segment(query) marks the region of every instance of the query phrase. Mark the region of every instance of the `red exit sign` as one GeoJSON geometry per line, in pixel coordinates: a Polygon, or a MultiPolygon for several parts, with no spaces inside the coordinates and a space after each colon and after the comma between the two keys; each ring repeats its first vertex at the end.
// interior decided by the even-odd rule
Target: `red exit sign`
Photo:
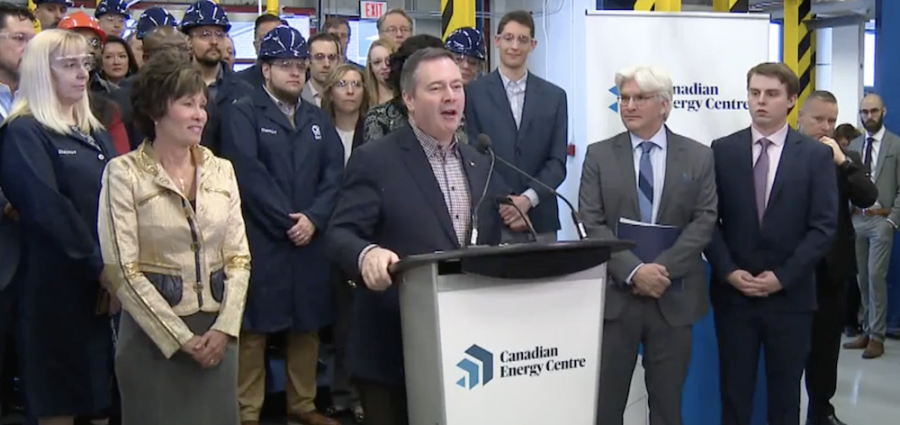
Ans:
{"type": "Polygon", "coordinates": [[[376,20],[380,18],[387,10],[387,2],[367,1],[360,1],[360,15],[361,19],[365,19],[376,20]]]}

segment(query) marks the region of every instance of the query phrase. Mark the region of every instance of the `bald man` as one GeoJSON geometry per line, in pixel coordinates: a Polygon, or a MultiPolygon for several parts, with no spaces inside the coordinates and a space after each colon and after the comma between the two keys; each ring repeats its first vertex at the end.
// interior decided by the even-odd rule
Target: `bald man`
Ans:
{"type": "MultiPolygon", "coordinates": [[[[191,61],[192,57],[188,44],[187,36],[174,27],[166,26],[160,26],[150,31],[142,40],[143,54],[141,59],[145,62],[150,58],[163,52],[179,52],[183,54],[185,61],[191,61]]],[[[133,83],[135,76],[131,76],[121,82],[115,100],[119,105],[126,128],[131,149],[137,148],[144,141],[144,136],[135,126],[132,117],[131,96],[133,83]]]]}
{"type": "Polygon", "coordinates": [[[864,135],[851,142],[850,149],[861,153],[864,163],[871,171],[870,176],[878,190],[877,202],[870,208],[864,209],[854,208],[853,224],[857,234],[856,245],[857,263],[859,271],[859,284],[862,301],[863,333],[854,341],[844,344],[845,349],[863,350],[863,359],[874,359],[883,355],[888,297],[886,280],[895,233],[900,223],[900,138],[885,128],[883,120],[887,111],[880,96],[872,94],[863,98],[860,104],[859,113],[866,131],[864,135]]]}

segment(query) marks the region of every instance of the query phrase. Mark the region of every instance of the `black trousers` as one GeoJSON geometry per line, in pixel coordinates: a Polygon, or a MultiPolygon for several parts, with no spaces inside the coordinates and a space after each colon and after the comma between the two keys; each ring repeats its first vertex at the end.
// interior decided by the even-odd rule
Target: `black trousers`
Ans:
{"type": "Polygon", "coordinates": [[[378,382],[358,379],[354,381],[360,396],[361,403],[365,416],[364,425],[409,425],[406,390],[404,386],[392,386],[378,382]]]}
{"type": "Polygon", "coordinates": [[[861,295],[857,278],[855,277],[846,283],[846,296],[845,321],[844,326],[852,329],[856,329],[860,327],[859,315],[859,311],[861,307],[861,295]]]}
{"type": "Polygon", "coordinates": [[[834,414],[834,408],[830,401],[836,392],[838,363],[841,346],[841,339],[847,300],[847,282],[828,282],[826,276],[819,279],[817,291],[818,299],[818,310],[814,313],[812,327],[810,352],[806,366],[806,386],[809,400],[807,417],[812,421],[818,421],[834,414]]]}

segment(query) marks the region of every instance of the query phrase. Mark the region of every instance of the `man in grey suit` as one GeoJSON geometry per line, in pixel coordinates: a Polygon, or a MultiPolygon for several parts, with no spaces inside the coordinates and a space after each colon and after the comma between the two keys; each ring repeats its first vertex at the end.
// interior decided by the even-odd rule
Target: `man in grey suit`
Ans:
{"type": "Polygon", "coordinates": [[[672,108],[673,84],[668,74],[656,68],[638,67],[618,72],[615,83],[619,90],[619,110],[627,131],[607,140],[589,146],[584,163],[579,196],[581,214],[590,238],[617,238],[620,218],[676,227],[682,231],[674,243],[651,262],[643,262],[631,251],[615,253],[607,264],[611,278],[606,291],[597,423],[605,425],[622,424],[639,345],[643,344],[651,425],[682,425],[682,389],[691,356],[692,325],[707,313],[709,306],[701,254],[711,239],[717,216],[717,199],[712,151],[708,147],[670,131],[664,124],[672,108]]]}
{"type": "Polygon", "coordinates": [[[333,35],[325,32],[321,32],[311,37],[308,44],[310,53],[310,63],[308,77],[301,93],[301,98],[306,101],[321,108],[323,92],[332,71],[341,64],[342,59],[340,43],[339,39],[333,35]]]}
{"type": "Polygon", "coordinates": [[[863,332],[856,340],[844,344],[844,348],[864,350],[862,356],[865,360],[883,356],[888,298],[886,281],[895,232],[900,222],[900,138],[884,127],[883,119],[886,112],[882,99],[878,95],[870,94],[863,98],[860,105],[860,116],[866,130],[864,135],[851,142],[850,149],[861,153],[864,164],[871,170],[871,177],[878,190],[878,200],[871,208],[863,209],[854,208],[853,223],[856,233],[856,251],[859,274],[859,284],[862,302],[863,332]]]}

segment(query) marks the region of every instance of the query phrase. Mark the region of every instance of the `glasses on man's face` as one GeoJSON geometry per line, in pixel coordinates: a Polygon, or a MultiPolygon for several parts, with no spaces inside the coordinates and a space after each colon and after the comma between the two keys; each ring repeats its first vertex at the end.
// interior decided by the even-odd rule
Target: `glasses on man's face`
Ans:
{"type": "Polygon", "coordinates": [[[194,33],[194,37],[196,37],[204,40],[221,39],[226,38],[226,34],[222,31],[203,30],[198,32],[194,33]]]}
{"type": "Polygon", "coordinates": [[[340,79],[335,85],[335,87],[345,90],[350,87],[354,89],[360,89],[363,87],[363,83],[358,80],[349,80],[340,79]]]}
{"type": "Polygon", "coordinates": [[[16,33],[0,32],[0,38],[6,39],[11,41],[16,44],[21,45],[27,44],[35,35],[27,35],[23,33],[16,33]]]}
{"type": "Polygon", "coordinates": [[[456,55],[455,58],[457,64],[461,67],[475,68],[479,67],[480,63],[478,59],[468,56],[464,55],[456,55]]]}
{"type": "Polygon", "coordinates": [[[513,34],[509,33],[505,33],[500,36],[500,39],[509,44],[513,44],[517,43],[519,45],[523,46],[530,45],[533,39],[531,37],[524,35],[519,35],[517,36],[513,34]]]}
{"type": "Polygon", "coordinates": [[[83,70],[88,72],[94,69],[96,65],[96,62],[94,56],[89,54],[78,55],[58,57],[51,59],[51,67],[59,71],[68,72],[75,72],[83,70]]]}
{"type": "Polygon", "coordinates": [[[620,95],[618,98],[619,104],[626,107],[631,106],[633,101],[634,106],[641,107],[647,104],[651,100],[657,97],[656,95],[652,94],[639,94],[634,96],[628,95],[620,95]]]}
{"type": "Polygon", "coordinates": [[[292,60],[287,59],[283,60],[277,60],[273,62],[273,65],[284,71],[290,72],[291,71],[295,71],[301,74],[305,74],[308,67],[306,61],[302,60],[292,60]]]}
{"type": "Polygon", "coordinates": [[[402,26],[398,27],[396,26],[392,26],[385,29],[384,32],[390,34],[396,34],[407,35],[411,33],[411,28],[406,26],[402,26]]]}
{"type": "Polygon", "coordinates": [[[88,38],[88,44],[93,48],[98,48],[102,46],[102,41],[98,38],[90,37],[92,38],[88,38]]]}
{"type": "Polygon", "coordinates": [[[339,55],[335,54],[329,54],[317,53],[312,56],[313,60],[316,62],[335,62],[339,59],[339,55]]]}

